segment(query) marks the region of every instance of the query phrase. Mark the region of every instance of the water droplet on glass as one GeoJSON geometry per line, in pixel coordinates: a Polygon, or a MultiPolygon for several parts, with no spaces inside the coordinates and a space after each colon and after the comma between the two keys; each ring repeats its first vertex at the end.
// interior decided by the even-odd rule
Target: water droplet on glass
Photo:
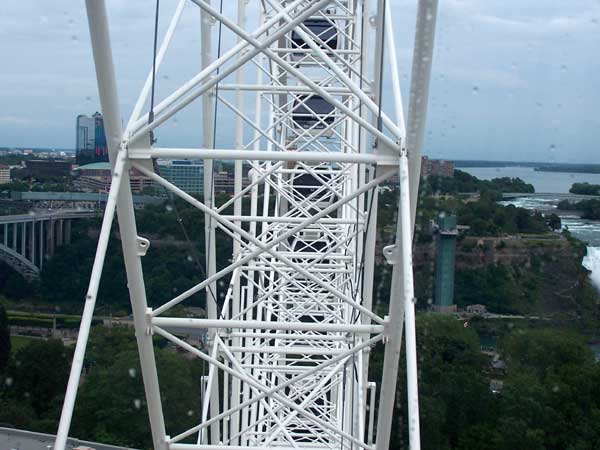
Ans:
{"type": "Polygon", "coordinates": [[[7,377],[5,380],[5,385],[8,387],[12,386],[13,382],[13,378],[11,377],[7,377]]]}
{"type": "Polygon", "coordinates": [[[133,403],[135,408],[139,410],[141,407],[142,402],[141,401],[140,399],[134,399],[133,403]]]}
{"type": "Polygon", "coordinates": [[[171,212],[173,211],[173,207],[170,205],[166,205],[165,209],[166,209],[167,212],[171,212]]]}
{"type": "Polygon", "coordinates": [[[194,412],[192,411],[194,410],[188,410],[187,413],[188,416],[192,416],[194,412]]]}
{"type": "Polygon", "coordinates": [[[472,92],[474,95],[478,94],[479,90],[479,87],[477,86],[473,86],[472,91],[472,92]]]}
{"type": "Polygon", "coordinates": [[[567,65],[563,64],[559,67],[561,67],[561,69],[563,72],[567,70],[567,65]]]}
{"type": "Polygon", "coordinates": [[[188,262],[193,262],[193,259],[191,255],[187,255],[187,256],[186,258],[188,262]]]}
{"type": "Polygon", "coordinates": [[[86,101],[90,102],[92,99],[92,97],[90,96],[86,96],[85,99],[86,101]]]}
{"type": "Polygon", "coordinates": [[[371,26],[375,26],[377,21],[377,17],[375,15],[371,15],[369,18],[369,23],[371,26]]]}
{"type": "Polygon", "coordinates": [[[76,42],[78,41],[78,37],[76,35],[72,35],[71,37],[71,41],[76,42]]]}
{"type": "Polygon", "coordinates": [[[128,371],[129,375],[131,378],[135,378],[136,374],[136,369],[134,368],[130,368],[128,371]]]}

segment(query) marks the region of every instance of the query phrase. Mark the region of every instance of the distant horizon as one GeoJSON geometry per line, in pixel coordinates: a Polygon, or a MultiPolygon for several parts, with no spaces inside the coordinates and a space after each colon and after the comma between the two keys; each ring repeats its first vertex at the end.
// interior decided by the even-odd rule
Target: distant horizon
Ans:
{"type": "MultiPolygon", "coordinates": [[[[486,159],[458,158],[447,158],[434,156],[425,153],[422,155],[434,160],[441,160],[455,162],[470,162],[477,163],[479,162],[488,164],[493,163],[529,164],[531,165],[536,164],[550,166],[558,166],[562,165],[575,166],[583,165],[600,166],[600,163],[596,162],[550,162],[527,160],[498,160],[494,159],[490,160],[486,159]]],[[[48,147],[16,146],[0,146],[0,150],[21,150],[44,151],[62,151],[76,154],[76,149],[70,148],[48,147]]]]}

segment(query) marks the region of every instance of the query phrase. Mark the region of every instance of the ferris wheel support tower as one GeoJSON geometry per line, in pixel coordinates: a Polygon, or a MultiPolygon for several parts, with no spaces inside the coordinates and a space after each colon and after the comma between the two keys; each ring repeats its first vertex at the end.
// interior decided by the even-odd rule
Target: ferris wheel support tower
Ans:
{"type": "Polygon", "coordinates": [[[391,12],[394,0],[239,0],[233,17],[209,0],[179,0],[127,126],[122,127],[105,0],[86,0],[90,31],[113,178],[105,212],[54,450],[65,449],[113,217],[117,212],[154,449],[163,450],[254,449],[389,449],[402,335],[406,335],[408,421],[411,450],[420,449],[412,243],[437,12],[437,0],[419,0],[407,122],[405,126],[391,12]],[[142,262],[151,242],[138,235],[129,180],[131,167],[144,174],[168,192],[194,206],[204,217],[205,279],[155,308],[148,308],[142,262]],[[152,335],[157,335],[208,363],[208,371],[199,381],[203,392],[197,425],[172,437],[166,430],[152,335]],[[201,37],[201,71],[155,105],[155,78],[188,3],[199,8],[201,37]],[[398,174],[400,193],[395,244],[385,247],[382,254],[393,267],[389,311],[381,318],[373,303],[373,280],[376,263],[378,187],[398,174]],[[154,145],[154,135],[160,127],[196,100],[202,103],[202,148],[161,148],[154,145]],[[202,201],[160,175],[154,162],[157,158],[204,160],[204,196],[202,201]],[[213,162],[221,159],[234,160],[234,196],[220,204],[216,201],[213,162]],[[207,319],[194,319],[167,315],[175,306],[201,292],[206,292],[207,319]],[[369,353],[374,344],[385,344],[382,380],[369,380],[369,353]],[[216,130],[224,110],[232,117],[233,142],[229,148],[216,141],[216,130]],[[205,352],[188,341],[184,330],[208,329],[209,347],[205,352]],[[233,251],[229,265],[217,265],[216,239],[230,239],[233,251]],[[389,115],[382,96],[386,61],[389,65],[394,119],[389,115]],[[234,44],[222,52],[224,41],[234,44]],[[150,98],[150,110],[143,111],[150,98]]]}

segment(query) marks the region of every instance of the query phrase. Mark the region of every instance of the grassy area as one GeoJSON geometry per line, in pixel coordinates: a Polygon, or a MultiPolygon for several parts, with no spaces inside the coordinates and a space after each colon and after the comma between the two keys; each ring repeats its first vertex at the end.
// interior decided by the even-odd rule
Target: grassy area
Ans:
{"type": "Polygon", "coordinates": [[[37,338],[22,336],[11,336],[11,352],[15,352],[22,348],[27,346],[31,341],[37,339],[37,338]]]}

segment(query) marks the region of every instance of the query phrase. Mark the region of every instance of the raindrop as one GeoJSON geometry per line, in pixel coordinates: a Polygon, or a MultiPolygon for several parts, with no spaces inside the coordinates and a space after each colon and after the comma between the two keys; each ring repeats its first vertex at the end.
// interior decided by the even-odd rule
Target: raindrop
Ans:
{"type": "Polygon", "coordinates": [[[86,101],[90,102],[92,99],[92,97],[90,96],[86,96],[85,99],[86,101]]]}
{"type": "Polygon", "coordinates": [[[135,378],[136,374],[136,369],[134,368],[130,368],[128,371],[129,375],[131,378],[135,378]]]}
{"type": "Polygon", "coordinates": [[[593,24],[596,25],[598,25],[599,22],[597,18],[593,18],[589,21],[593,24]]]}
{"type": "Polygon", "coordinates": [[[188,410],[187,413],[188,416],[192,416],[194,412],[192,411],[194,410],[188,410]]]}
{"type": "Polygon", "coordinates": [[[560,387],[558,385],[554,385],[552,388],[552,392],[557,393],[560,391],[560,387]]]}
{"type": "Polygon", "coordinates": [[[375,26],[377,21],[377,17],[375,15],[371,15],[369,18],[369,23],[371,26],[375,26]]]}
{"type": "Polygon", "coordinates": [[[141,407],[141,403],[142,403],[140,399],[134,399],[133,403],[135,408],[139,410],[141,407]]]}
{"type": "Polygon", "coordinates": [[[78,41],[78,37],[75,35],[71,35],[71,41],[76,42],[78,41]]]}
{"type": "Polygon", "coordinates": [[[5,385],[8,387],[12,386],[13,382],[13,378],[11,377],[7,377],[5,380],[5,385]]]}
{"type": "Polygon", "coordinates": [[[170,205],[166,205],[165,209],[166,209],[167,212],[171,212],[173,211],[173,207],[170,205]]]}
{"type": "Polygon", "coordinates": [[[561,65],[561,69],[563,72],[567,70],[567,65],[563,64],[561,65]]]}
{"type": "Polygon", "coordinates": [[[554,144],[550,144],[549,149],[552,153],[553,152],[556,150],[556,145],[554,144]]]}
{"type": "Polygon", "coordinates": [[[187,255],[187,258],[186,258],[188,262],[193,262],[193,259],[191,255],[187,255]]]}
{"type": "Polygon", "coordinates": [[[477,86],[473,86],[472,91],[473,94],[475,95],[479,93],[479,87],[477,86]]]}
{"type": "Polygon", "coordinates": [[[165,80],[169,80],[170,79],[168,75],[164,74],[162,78],[165,80]]]}

